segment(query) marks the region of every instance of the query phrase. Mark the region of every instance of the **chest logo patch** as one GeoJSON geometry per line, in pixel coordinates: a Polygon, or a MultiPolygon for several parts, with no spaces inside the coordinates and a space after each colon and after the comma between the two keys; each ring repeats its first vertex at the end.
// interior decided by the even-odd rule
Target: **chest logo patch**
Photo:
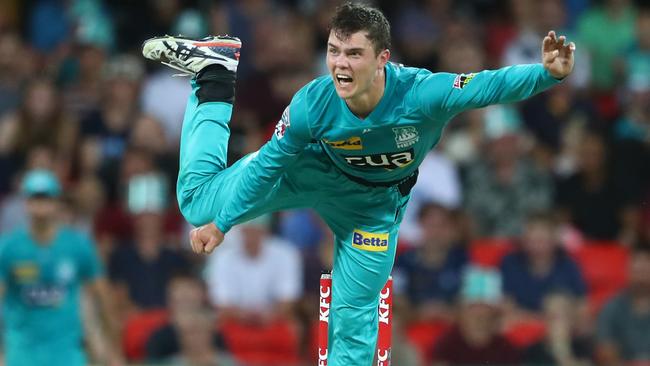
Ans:
{"type": "Polygon", "coordinates": [[[395,134],[395,141],[398,148],[405,148],[413,145],[419,141],[419,135],[417,129],[413,126],[408,126],[404,127],[397,127],[392,129],[395,134]]]}
{"type": "Polygon", "coordinates": [[[350,150],[362,150],[363,148],[362,142],[360,137],[355,136],[349,138],[345,140],[335,141],[330,141],[325,139],[324,142],[330,146],[335,149],[350,150]]]}

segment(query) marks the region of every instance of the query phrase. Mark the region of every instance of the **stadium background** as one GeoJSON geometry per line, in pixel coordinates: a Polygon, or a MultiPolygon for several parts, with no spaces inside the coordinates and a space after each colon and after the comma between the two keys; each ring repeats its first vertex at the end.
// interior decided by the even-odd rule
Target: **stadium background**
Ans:
{"type": "MultiPolygon", "coordinates": [[[[211,259],[190,254],[186,225],[178,211],[174,195],[180,127],[189,86],[185,78],[172,78],[170,70],[143,60],[139,47],[143,40],[160,34],[183,34],[191,37],[229,33],[243,40],[229,155],[232,161],[262,146],[294,92],[315,76],[323,74],[328,21],[337,1],[299,0],[182,1],[178,0],[3,0],[0,7],[0,233],[28,223],[19,187],[22,174],[32,168],[52,169],[64,184],[66,209],[60,219],[93,236],[110,278],[121,321],[123,350],[129,362],[159,364],[176,353],[184,357],[203,352],[218,358],[229,354],[244,364],[315,364],[314,325],[317,314],[319,273],[331,263],[331,234],[310,211],[293,211],[262,218],[228,236],[223,247],[211,259]],[[175,343],[168,347],[150,335],[164,326],[175,329],[175,343]],[[206,348],[192,347],[188,339],[208,339],[206,348]],[[200,314],[187,320],[181,314],[200,314]]],[[[451,122],[442,141],[423,164],[401,237],[395,276],[396,287],[394,365],[407,366],[454,359],[439,347],[456,322],[471,319],[475,329],[466,332],[506,337],[493,349],[512,350],[525,360],[537,342],[573,348],[577,358],[599,362],[602,308],[626,283],[630,248],[650,238],[650,12],[642,1],[610,0],[407,0],[374,2],[385,12],[393,28],[392,61],[433,70],[463,73],[521,63],[539,62],[542,35],[552,28],[576,42],[578,51],[574,74],[559,86],[525,102],[462,113],[451,122]],[[525,288],[511,279],[525,277],[532,259],[500,263],[512,250],[529,259],[555,235],[559,258],[575,264],[578,274],[556,273],[547,284],[525,288]],[[524,236],[527,219],[534,223],[553,222],[535,227],[543,232],[524,236]]],[[[452,352],[468,352],[444,342],[452,352]]],[[[650,339],[650,326],[642,337],[650,339]]]]}

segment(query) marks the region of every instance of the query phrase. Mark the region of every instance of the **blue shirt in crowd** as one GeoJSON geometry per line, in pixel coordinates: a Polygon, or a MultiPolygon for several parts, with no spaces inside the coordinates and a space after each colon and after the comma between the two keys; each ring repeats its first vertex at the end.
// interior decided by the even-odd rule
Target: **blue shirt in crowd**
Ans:
{"type": "Polygon", "coordinates": [[[415,304],[419,304],[431,301],[439,301],[450,303],[454,301],[460,288],[464,267],[468,264],[469,258],[465,249],[461,247],[455,247],[450,249],[442,265],[438,267],[434,267],[424,263],[421,255],[418,250],[409,251],[399,257],[396,264],[396,270],[403,272],[408,282],[407,294],[410,300],[415,304]]]}
{"type": "Polygon", "coordinates": [[[580,297],[586,295],[586,286],[579,268],[575,261],[562,251],[558,250],[554,263],[548,274],[544,276],[538,276],[530,272],[527,257],[521,252],[514,252],[504,257],[501,266],[501,271],[503,278],[503,287],[505,294],[511,297],[521,307],[533,311],[541,311],[544,297],[550,294],[560,292],[580,297]]]}

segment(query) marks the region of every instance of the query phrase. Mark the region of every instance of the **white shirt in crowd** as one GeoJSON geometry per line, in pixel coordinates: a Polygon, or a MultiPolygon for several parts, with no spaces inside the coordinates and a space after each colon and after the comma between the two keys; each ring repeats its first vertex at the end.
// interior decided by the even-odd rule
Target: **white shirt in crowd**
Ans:
{"type": "Polygon", "coordinates": [[[298,300],[302,294],[303,284],[302,259],[298,250],[288,242],[279,238],[270,236],[264,241],[259,256],[252,258],[246,254],[245,249],[240,239],[241,235],[235,227],[226,237],[223,243],[210,258],[205,271],[209,297],[213,305],[220,306],[236,306],[244,310],[253,311],[262,311],[268,309],[279,302],[292,301],[298,300]]]}

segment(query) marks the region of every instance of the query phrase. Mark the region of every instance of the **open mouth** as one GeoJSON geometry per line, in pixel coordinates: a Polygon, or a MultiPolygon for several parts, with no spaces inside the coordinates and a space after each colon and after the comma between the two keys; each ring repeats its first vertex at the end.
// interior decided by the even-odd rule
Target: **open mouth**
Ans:
{"type": "Polygon", "coordinates": [[[353,78],[350,76],[343,74],[336,74],[336,79],[340,86],[347,86],[351,84],[353,82],[353,78]]]}

